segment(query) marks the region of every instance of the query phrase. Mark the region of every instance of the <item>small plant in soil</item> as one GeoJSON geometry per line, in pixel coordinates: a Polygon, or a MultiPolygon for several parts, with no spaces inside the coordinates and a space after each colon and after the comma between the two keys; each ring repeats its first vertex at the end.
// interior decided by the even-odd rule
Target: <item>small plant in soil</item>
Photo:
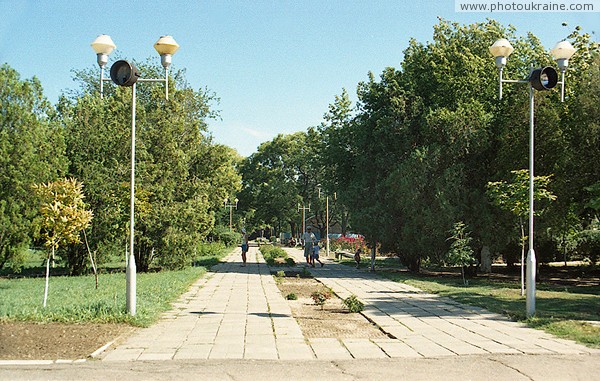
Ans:
{"type": "Polygon", "coordinates": [[[350,312],[354,313],[361,312],[364,308],[364,304],[355,296],[357,295],[352,295],[347,298],[343,300],[344,305],[347,307],[350,312]]]}
{"type": "Polygon", "coordinates": [[[312,298],[315,304],[321,306],[321,310],[323,310],[325,302],[331,297],[331,294],[326,292],[316,291],[311,294],[311,298],[312,298]]]}
{"type": "Polygon", "coordinates": [[[294,293],[289,293],[286,297],[287,300],[297,300],[297,295],[294,293]]]}
{"type": "Polygon", "coordinates": [[[286,274],[285,273],[283,270],[279,270],[278,272],[277,270],[276,276],[277,278],[281,278],[285,277],[286,274]]]}

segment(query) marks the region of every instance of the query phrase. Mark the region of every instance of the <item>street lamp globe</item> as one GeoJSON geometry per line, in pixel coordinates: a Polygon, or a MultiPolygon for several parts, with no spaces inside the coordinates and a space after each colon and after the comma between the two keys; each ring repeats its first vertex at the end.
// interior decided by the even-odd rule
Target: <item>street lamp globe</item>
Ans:
{"type": "Polygon", "coordinates": [[[176,53],[180,46],[174,39],[172,36],[161,36],[158,41],[154,45],[155,49],[161,57],[161,62],[162,66],[166,69],[171,65],[171,56],[176,53]]]}
{"type": "Polygon", "coordinates": [[[488,48],[490,52],[496,59],[496,66],[499,68],[503,68],[506,64],[507,60],[506,60],[509,55],[514,51],[514,49],[508,40],[504,38],[501,38],[494,42],[494,44],[488,48]]]}
{"type": "Polygon", "coordinates": [[[110,36],[104,34],[100,34],[91,44],[91,46],[96,53],[98,58],[98,63],[101,68],[105,66],[108,61],[108,56],[116,47],[110,36]]]}
{"type": "Polygon", "coordinates": [[[559,67],[560,70],[564,72],[568,66],[568,61],[577,50],[572,46],[570,42],[565,40],[565,41],[558,42],[555,46],[550,52],[559,67]]]}

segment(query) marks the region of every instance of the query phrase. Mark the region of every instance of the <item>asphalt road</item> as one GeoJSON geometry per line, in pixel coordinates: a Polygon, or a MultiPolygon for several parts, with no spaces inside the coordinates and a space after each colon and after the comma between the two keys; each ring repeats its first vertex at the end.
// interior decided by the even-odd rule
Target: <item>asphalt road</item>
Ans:
{"type": "Polygon", "coordinates": [[[413,358],[395,359],[332,361],[313,360],[304,361],[240,360],[154,361],[119,362],[87,361],[82,363],[39,365],[22,365],[0,366],[0,380],[183,380],[258,380],[262,381],[279,380],[422,380],[435,381],[500,380],[513,381],[528,380],[551,381],[556,380],[563,381],[576,380],[587,381],[600,380],[600,355],[511,355],[459,356],[417,359],[413,358]]]}

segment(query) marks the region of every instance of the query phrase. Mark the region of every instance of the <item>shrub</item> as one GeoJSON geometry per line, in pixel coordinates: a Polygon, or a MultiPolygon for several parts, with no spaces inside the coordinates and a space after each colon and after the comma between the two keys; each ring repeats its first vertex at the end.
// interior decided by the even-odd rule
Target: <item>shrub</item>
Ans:
{"type": "Polygon", "coordinates": [[[297,295],[294,293],[289,293],[286,297],[287,300],[297,300],[297,295]]]}
{"type": "Polygon", "coordinates": [[[330,241],[330,249],[333,251],[345,251],[353,253],[360,248],[363,253],[367,252],[367,247],[363,237],[361,236],[355,237],[345,237],[343,236],[336,239],[330,241]]]}
{"type": "Polygon", "coordinates": [[[316,291],[311,294],[311,297],[316,305],[320,305],[322,310],[324,307],[324,305],[327,300],[331,297],[331,294],[327,292],[316,291]]]}
{"type": "Polygon", "coordinates": [[[277,270],[276,277],[281,278],[285,277],[285,272],[282,270],[278,271],[277,270]]]}
{"type": "Polygon", "coordinates": [[[278,247],[271,245],[261,245],[260,250],[266,262],[270,266],[275,266],[275,258],[284,258],[288,264],[288,257],[286,251],[278,247]]]}
{"type": "Polygon", "coordinates": [[[226,246],[233,246],[237,244],[242,241],[242,235],[239,233],[233,232],[229,230],[229,227],[223,226],[215,226],[208,237],[211,239],[222,243],[226,246]]]}
{"type": "Polygon", "coordinates": [[[288,258],[285,259],[287,265],[290,266],[295,266],[296,264],[293,258],[288,257],[288,258]]]}
{"type": "Polygon", "coordinates": [[[355,313],[362,311],[364,309],[364,305],[354,294],[343,300],[344,305],[348,308],[350,312],[355,313]]]}

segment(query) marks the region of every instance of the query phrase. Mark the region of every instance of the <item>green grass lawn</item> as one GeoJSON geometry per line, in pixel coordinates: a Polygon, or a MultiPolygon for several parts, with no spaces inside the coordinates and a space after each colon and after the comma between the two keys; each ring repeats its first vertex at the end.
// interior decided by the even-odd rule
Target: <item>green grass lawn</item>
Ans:
{"type": "Polygon", "coordinates": [[[54,276],[50,275],[47,307],[43,309],[44,277],[26,277],[11,279],[0,278],[0,321],[70,322],[76,323],[91,322],[114,323],[127,323],[138,326],[148,326],[157,320],[162,312],[170,309],[170,305],[198,279],[206,273],[208,265],[215,264],[232,249],[224,249],[217,254],[203,257],[197,261],[197,266],[178,271],[165,271],[137,274],[137,296],[136,315],[132,317],[126,313],[126,278],[124,272],[110,273],[100,273],[99,278],[99,288],[95,289],[95,280],[93,275],[72,277],[68,276],[54,276]]]}

